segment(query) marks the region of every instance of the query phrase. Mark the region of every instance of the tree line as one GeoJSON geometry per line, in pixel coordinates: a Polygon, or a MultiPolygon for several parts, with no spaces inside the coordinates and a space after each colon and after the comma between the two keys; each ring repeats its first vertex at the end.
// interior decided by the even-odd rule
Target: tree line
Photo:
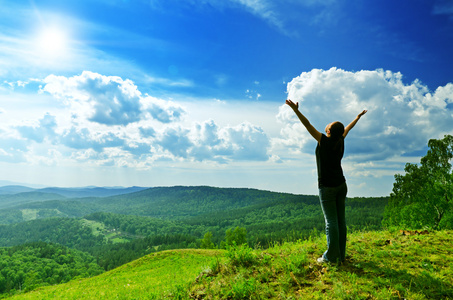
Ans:
{"type": "Polygon", "coordinates": [[[2,294],[13,294],[16,292],[26,292],[41,286],[52,285],[67,282],[73,279],[91,277],[102,273],[103,269],[97,264],[95,258],[86,253],[65,247],[61,245],[42,242],[36,242],[8,248],[0,248],[0,299],[2,294]]]}
{"type": "Polygon", "coordinates": [[[416,229],[428,229],[432,230],[447,229],[453,229],[453,174],[451,161],[453,157],[453,136],[449,135],[445,135],[443,139],[433,139],[429,140],[427,154],[420,159],[420,164],[415,164],[407,163],[404,170],[405,175],[395,174],[395,181],[388,205],[385,210],[383,224],[387,228],[416,229]]]}

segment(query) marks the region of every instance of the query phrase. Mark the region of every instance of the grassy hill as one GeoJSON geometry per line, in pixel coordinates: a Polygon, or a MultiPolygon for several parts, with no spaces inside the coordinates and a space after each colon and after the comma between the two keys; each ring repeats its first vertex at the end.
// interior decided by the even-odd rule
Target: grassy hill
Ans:
{"type": "Polygon", "coordinates": [[[42,288],[32,292],[12,297],[10,299],[129,299],[159,299],[165,296],[172,297],[179,293],[185,295],[185,287],[219,258],[224,258],[225,251],[217,250],[204,250],[192,249],[190,250],[179,250],[165,251],[149,255],[113,270],[92,278],[75,280],[66,284],[58,285],[42,288]]]}
{"type": "Polygon", "coordinates": [[[453,299],[453,284],[451,280],[453,276],[453,231],[430,232],[423,234],[380,231],[369,232],[356,232],[349,235],[347,261],[341,266],[316,263],[316,258],[321,255],[325,247],[325,238],[322,234],[308,240],[275,245],[265,250],[253,250],[247,247],[240,247],[230,251],[212,250],[173,250],[151,254],[113,270],[92,278],[76,280],[65,284],[41,288],[26,294],[18,295],[10,299],[211,299],[453,299]]]}
{"type": "MultiPolygon", "coordinates": [[[[212,234],[212,243],[219,247],[224,243],[227,230],[238,227],[245,228],[247,232],[247,241],[250,246],[268,247],[277,241],[294,241],[308,237],[315,231],[324,231],[324,220],[318,197],[313,195],[298,195],[248,189],[226,189],[202,186],[198,187],[180,187],[154,188],[123,195],[102,198],[98,197],[41,201],[18,205],[13,208],[0,210],[0,247],[9,247],[37,241],[56,243],[88,253],[96,258],[99,265],[107,271],[152,252],[174,249],[193,248],[201,248],[201,241],[207,233],[212,234]]],[[[347,198],[346,209],[349,228],[356,230],[380,230],[383,212],[388,198],[347,198]]]]}

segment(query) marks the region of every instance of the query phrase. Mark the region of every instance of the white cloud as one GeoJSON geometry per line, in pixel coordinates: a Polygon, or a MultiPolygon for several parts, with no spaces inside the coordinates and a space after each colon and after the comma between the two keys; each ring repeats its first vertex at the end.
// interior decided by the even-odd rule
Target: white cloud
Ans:
{"type": "Polygon", "coordinates": [[[145,118],[147,113],[160,122],[167,123],[178,120],[183,113],[183,109],[174,104],[148,96],[144,97],[133,82],[128,79],[124,80],[116,76],[106,76],[88,71],[84,71],[81,75],[77,76],[69,77],[50,75],[43,80],[45,84],[41,91],[47,92],[55,97],[63,100],[65,104],[69,106],[74,114],[90,121],[106,125],[126,125],[137,122],[145,118]]]}
{"type": "MultiPolygon", "coordinates": [[[[217,99],[201,100],[184,98],[182,103],[179,99],[168,101],[145,94],[130,80],[83,71],[81,75],[70,77],[48,76],[44,82],[39,99],[46,97],[46,104],[59,101],[59,108],[45,113],[39,108],[16,119],[7,108],[8,120],[0,129],[0,160],[13,164],[84,167],[125,167],[139,171],[171,166],[181,169],[200,168],[207,172],[252,167],[251,174],[259,169],[278,170],[279,174],[286,174],[295,166],[303,169],[303,176],[315,178],[316,169],[313,156],[315,144],[289,107],[275,103],[246,101],[223,102],[217,99]]],[[[419,81],[408,84],[403,83],[401,74],[380,70],[351,72],[333,68],[329,70],[314,70],[303,73],[288,83],[288,97],[300,103],[300,109],[321,132],[326,124],[338,119],[347,125],[363,108],[369,110],[347,138],[344,168],[351,183],[358,185],[363,182],[356,178],[392,178],[408,158],[399,155],[423,149],[430,138],[440,138],[445,133],[451,133],[453,87],[451,83],[431,91],[419,81]],[[388,163],[398,158],[398,163],[388,163]]]]}
{"type": "Polygon", "coordinates": [[[92,149],[98,152],[102,152],[105,148],[112,147],[120,147],[125,145],[124,139],[120,137],[116,134],[112,132],[94,132],[88,128],[78,128],[74,126],[62,134],[59,139],[59,143],[73,149],[92,149]]]}
{"type": "Polygon", "coordinates": [[[160,137],[157,142],[163,149],[168,151],[176,157],[187,158],[189,149],[192,145],[192,143],[188,137],[189,130],[179,127],[177,128],[168,128],[164,131],[160,137]]]}
{"type": "Polygon", "coordinates": [[[274,10],[272,6],[272,2],[264,0],[231,0],[231,1],[239,3],[243,5],[253,14],[258,16],[271,24],[281,30],[284,30],[284,25],[281,18],[274,10]]]}
{"type": "Polygon", "coordinates": [[[219,129],[216,123],[212,120],[208,120],[201,124],[196,124],[194,130],[193,128],[194,140],[195,140],[197,145],[202,145],[212,147],[219,145],[221,141],[219,137],[219,129]]]}
{"type": "Polygon", "coordinates": [[[145,82],[153,84],[158,84],[163,86],[174,87],[192,87],[196,84],[191,80],[185,79],[173,80],[166,78],[162,78],[154,77],[147,75],[145,77],[145,82]]]}
{"type": "Polygon", "coordinates": [[[26,161],[25,155],[28,150],[28,145],[25,140],[19,139],[4,131],[0,131],[0,161],[3,161],[11,163],[21,163],[26,161]]]}
{"type": "Polygon", "coordinates": [[[39,143],[43,142],[44,138],[49,137],[47,138],[53,139],[55,134],[55,130],[57,125],[55,117],[47,113],[43,118],[39,120],[38,126],[17,126],[16,128],[23,137],[28,139],[33,140],[39,143]]]}
{"type": "MultiPolygon", "coordinates": [[[[439,88],[433,93],[418,80],[408,85],[403,83],[401,74],[382,70],[350,72],[335,68],[328,70],[315,69],[309,72],[305,72],[288,83],[288,98],[299,103],[299,108],[319,131],[324,132],[324,128],[328,123],[339,120],[346,125],[354,119],[356,115],[364,109],[369,110],[348,136],[347,147],[348,154],[353,156],[357,160],[381,160],[418,150],[424,147],[430,138],[438,138],[447,133],[452,133],[451,122],[453,113],[445,107],[453,101],[453,85],[449,84],[439,88]]],[[[312,152],[313,148],[306,148],[307,142],[312,139],[305,130],[301,131],[298,120],[288,106],[281,106],[277,119],[284,124],[281,134],[281,140],[277,141],[289,147],[301,148],[305,152],[312,152]]]]}
{"type": "Polygon", "coordinates": [[[269,159],[269,155],[267,153],[269,145],[269,140],[267,136],[261,128],[247,122],[245,122],[236,126],[227,128],[223,131],[224,138],[229,146],[228,149],[231,153],[231,157],[236,160],[265,161],[269,159]]]}
{"type": "Polygon", "coordinates": [[[134,84],[129,80],[124,80],[115,76],[104,76],[91,72],[84,71],[81,75],[68,78],[61,76],[50,75],[44,79],[45,85],[42,90],[49,93],[58,98],[62,98],[66,104],[70,105],[75,112],[81,113],[89,120],[95,122],[108,125],[126,125],[139,120],[141,112],[140,107],[140,94],[134,84]]]}
{"type": "Polygon", "coordinates": [[[285,0],[286,1],[278,0],[230,0],[231,3],[237,3],[241,5],[252,14],[262,19],[287,36],[297,36],[297,30],[290,29],[289,22],[295,19],[300,21],[301,17],[300,13],[309,9],[316,8],[316,13],[310,12],[302,18],[304,22],[308,18],[308,23],[315,24],[315,23],[324,25],[327,23],[335,23],[337,18],[334,4],[338,1],[334,0],[305,0],[301,1],[285,0]]]}
{"type": "MultiPolygon", "coordinates": [[[[181,162],[231,163],[237,161],[268,161],[269,138],[261,127],[237,118],[233,122],[240,121],[239,125],[219,125],[212,119],[200,122],[204,117],[182,119],[188,112],[177,102],[160,99],[141,93],[138,88],[132,81],[115,76],[106,76],[96,73],[85,71],[79,75],[70,77],[50,75],[40,82],[44,84],[34,89],[39,91],[41,97],[47,97],[47,102],[53,105],[51,101],[59,101],[60,108],[42,116],[29,114],[26,118],[3,126],[4,130],[0,134],[0,159],[12,161],[27,161],[35,164],[58,165],[58,161],[64,164],[86,164],[92,166],[124,166],[138,168],[149,168],[157,161],[167,160],[181,162]],[[51,158],[45,159],[50,149],[54,149],[51,158]]],[[[212,109],[212,99],[197,104],[195,109],[199,110],[201,105],[208,110],[212,109]]],[[[224,110],[224,106],[215,101],[216,110],[224,110]]],[[[227,116],[229,123],[234,119],[227,116]]],[[[218,111],[212,115],[219,115],[218,111]]]]}
{"type": "Polygon", "coordinates": [[[149,137],[154,137],[156,133],[156,131],[151,127],[141,127],[140,126],[139,131],[142,137],[146,138],[149,137]]]}
{"type": "Polygon", "coordinates": [[[266,161],[270,158],[268,153],[270,142],[268,137],[261,127],[254,125],[248,122],[244,122],[236,126],[226,126],[220,129],[212,119],[201,124],[196,125],[191,134],[193,146],[190,150],[190,154],[197,160],[202,161],[215,161],[223,163],[230,161],[266,161]]]}
{"type": "Polygon", "coordinates": [[[197,123],[194,127],[191,132],[191,139],[193,142],[193,146],[190,152],[194,159],[197,161],[209,160],[221,162],[227,162],[224,158],[220,156],[222,154],[221,147],[222,140],[219,135],[219,128],[217,124],[212,120],[208,120],[201,124],[197,123]]]}
{"type": "Polygon", "coordinates": [[[140,99],[143,110],[149,113],[151,117],[158,121],[162,123],[169,123],[174,122],[179,120],[185,112],[183,108],[172,101],[168,101],[149,96],[147,96],[140,99]]]}
{"type": "Polygon", "coordinates": [[[157,142],[163,149],[168,151],[176,157],[199,161],[208,161],[224,163],[231,161],[265,161],[269,159],[268,151],[270,143],[267,136],[261,128],[252,124],[245,122],[236,126],[228,126],[221,128],[211,119],[200,124],[196,124],[191,128],[168,128],[158,137],[157,142]]]}

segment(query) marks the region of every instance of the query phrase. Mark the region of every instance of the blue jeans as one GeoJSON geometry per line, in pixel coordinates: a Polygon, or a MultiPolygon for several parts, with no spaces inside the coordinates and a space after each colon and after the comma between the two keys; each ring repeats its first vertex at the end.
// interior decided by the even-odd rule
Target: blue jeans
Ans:
{"type": "Polygon", "coordinates": [[[345,217],[345,202],[347,191],[347,187],[346,182],[336,187],[319,187],[319,193],[320,201],[324,216],[326,226],[327,248],[323,255],[324,259],[331,262],[341,262],[345,260],[346,243],[347,231],[345,217]]]}

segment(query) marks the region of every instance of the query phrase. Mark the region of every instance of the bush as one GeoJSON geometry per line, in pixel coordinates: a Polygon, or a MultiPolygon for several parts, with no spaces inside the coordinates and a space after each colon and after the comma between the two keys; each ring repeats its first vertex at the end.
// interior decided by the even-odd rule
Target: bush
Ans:
{"type": "Polygon", "coordinates": [[[229,260],[229,262],[232,266],[241,267],[239,266],[245,267],[249,267],[256,264],[258,262],[257,257],[253,250],[248,245],[245,244],[238,246],[230,246],[226,255],[229,260]]]}
{"type": "Polygon", "coordinates": [[[226,295],[226,298],[231,299],[237,300],[246,299],[253,299],[252,297],[256,291],[257,287],[256,280],[253,278],[246,279],[242,277],[240,277],[237,281],[233,283],[233,285],[230,290],[226,295]]]}

